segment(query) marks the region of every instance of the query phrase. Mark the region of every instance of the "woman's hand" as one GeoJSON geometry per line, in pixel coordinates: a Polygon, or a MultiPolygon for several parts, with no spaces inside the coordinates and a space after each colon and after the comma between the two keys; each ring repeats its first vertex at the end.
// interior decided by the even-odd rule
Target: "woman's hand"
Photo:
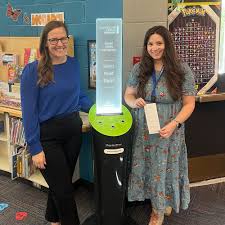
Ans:
{"type": "Polygon", "coordinates": [[[124,98],[125,102],[132,108],[141,108],[145,106],[146,104],[146,103],[143,98],[136,98],[137,94],[137,88],[131,87],[127,87],[125,91],[124,98]]]}
{"type": "Polygon", "coordinates": [[[159,132],[160,136],[163,138],[169,138],[173,133],[177,126],[175,121],[172,120],[172,121],[162,128],[159,132]]]}
{"type": "Polygon", "coordinates": [[[43,151],[41,151],[41,152],[33,156],[32,157],[33,162],[35,166],[36,167],[40,169],[45,169],[46,162],[45,155],[43,151]]]}
{"type": "Polygon", "coordinates": [[[142,98],[139,98],[135,99],[133,104],[134,106],[134,108],[141,108],[145,106],[146,104],[145,100],[142,98]]]}

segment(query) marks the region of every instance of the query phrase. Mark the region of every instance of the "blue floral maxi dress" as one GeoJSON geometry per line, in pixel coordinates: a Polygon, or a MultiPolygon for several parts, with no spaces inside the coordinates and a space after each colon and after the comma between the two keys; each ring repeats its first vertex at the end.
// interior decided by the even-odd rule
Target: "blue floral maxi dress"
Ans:
{"type": "MultiPolygon", "coordinates": [[[[128,201],[142,201],[150,198],[153,208],[159,211],[164,211],[167,206],[171,206],[176,212],[179,212],[179,208],[187,209],[190,199],[190,195],[188,174],[187,151],[185,141],[184,124],[182,124],[181,128],[175,130],[173,134],[168,138],[160,138],[159,134],[149,134],[143,107],[140,109],[133,109],[134,127],[135,125],[132,152],[132,162],[128,185],[128,201]]],[[[156,90],[156,101],[158,114],[161,128],[174,119],[181,109],[182,107],[182,100],[174,101],[171,97],[167,89],[165,76],[166,75],[164,71],[157,85],[156,90]]],[[[196,92],[195,87],[194,77],[189,67],[185,63],[182,66],[185,72],[185,81],[183,85],[183,95],[194,96],[196,92]]],[[[140,71],[138,63],[133,68],[129,77],[127,86],[133,87],[137,87],[138,83],[137,77],[140,71]]],[[[146,84],[146,101],[150,101],[153,84],[151,77],[146,84]]],[[[158,80],[159,74],[155,74],[158,80]]]]}

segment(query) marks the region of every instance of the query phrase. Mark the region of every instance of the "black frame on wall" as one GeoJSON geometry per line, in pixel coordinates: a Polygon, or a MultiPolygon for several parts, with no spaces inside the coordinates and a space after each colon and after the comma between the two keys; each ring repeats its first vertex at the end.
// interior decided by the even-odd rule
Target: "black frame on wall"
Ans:
{"type": "Polygon", "coordinates": [[[88,40],[87,42],[88,58],[88,88],[91,89],[96,89],[96,40],[88,40]]]}

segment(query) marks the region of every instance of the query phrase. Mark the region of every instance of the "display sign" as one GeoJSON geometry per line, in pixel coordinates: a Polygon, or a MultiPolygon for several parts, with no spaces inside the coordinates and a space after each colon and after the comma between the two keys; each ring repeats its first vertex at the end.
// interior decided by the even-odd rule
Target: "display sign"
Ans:
{"type": "Polygon", "coordinates": [[[180,1],[180,3],[172,4],[171,2],[169,5],[168,20],[169,29],[173,36],[176,49],[180,59],[184,62],[188,63],[193,72],[195,76],[195,81],[197,85],[197,89],[199,90],[207,84],[211,80],[217,80],[212,77],[217,76],[218,64],[219,35],[220,25],[220,3],[216,2],[186,2],[180,1]]]}
{"type": "Polygon", "coordinates": [[[54,13],[32,13],[31,16],[31,26],[44,26],[49,22],[55,20],[64,22],[64,12],[56,12],[54,13]]]}
{"type": "Polygon", "coordinates": [[[114,19],[97,19],[96,22],[96,114],[106,115],[109,114],[118,114],[122,113],[122,19],[114,19]]]}

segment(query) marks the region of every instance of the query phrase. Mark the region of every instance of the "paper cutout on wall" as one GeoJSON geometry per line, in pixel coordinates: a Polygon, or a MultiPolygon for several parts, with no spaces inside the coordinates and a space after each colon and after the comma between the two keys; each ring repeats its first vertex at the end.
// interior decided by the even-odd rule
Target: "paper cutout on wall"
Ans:
{"type": "Polygon", "coordinates": [[[23,15],[23,23],[28,24],[30,24],[30,18],[27,14],[26,11],[23,15]]]}
{"type": "Polygon", "coordinates": [[[18,21],[19,16],[21,15],[22,11],[21,9],[13,9],[12,5],[9,3],[8,2],[7,7],[6,16],[10,18],[12,19],[10,20],[16,21],[14,22],[18,21]]]}

